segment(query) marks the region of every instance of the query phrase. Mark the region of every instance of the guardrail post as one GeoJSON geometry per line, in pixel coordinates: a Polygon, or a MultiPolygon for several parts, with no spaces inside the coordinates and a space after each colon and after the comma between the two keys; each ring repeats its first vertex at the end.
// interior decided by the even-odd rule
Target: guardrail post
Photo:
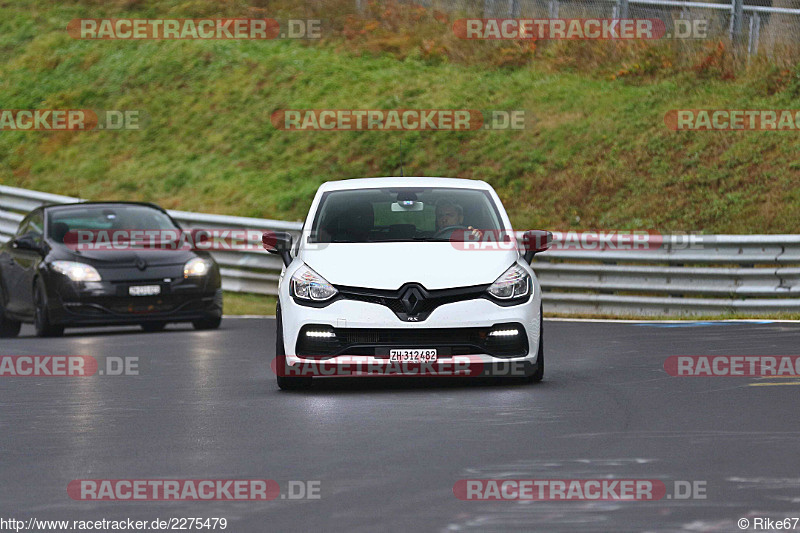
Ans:
{"type": "Polygon", "coordinates": [[[505,2],[501,2],[498,0],[484,0],[484,18],[493,18],[499,16],[497,15],[513,18],[519,17],[520,7],[519,0],[506,0],[505,2]]]}
{"type": "Polygon", "coordinates": [[[730,35],[731,41],[735,44],[741,40],[743,23],[743,0],[732,0],[730,35]]]}
{"type": "Polygon", "coordinates": [[[559,1],[557,0],[550,0],[548,4],[549,17],[552,18],[558,18],[559,6],[559,1]]]}
{"type": "Polygon", "coordinates": [[[760,32],[761,21],[759,12],[754,12],[750,19],[749,27],[748,46],[748,55],[756,55],[758,51],[760,32]]]}
{"type": "Polygon", "coordinates": [[[618,5],[619,3],[619,14],[618,18],[625,19],[629,18],[629,0],[619,0],[618,5]]]}

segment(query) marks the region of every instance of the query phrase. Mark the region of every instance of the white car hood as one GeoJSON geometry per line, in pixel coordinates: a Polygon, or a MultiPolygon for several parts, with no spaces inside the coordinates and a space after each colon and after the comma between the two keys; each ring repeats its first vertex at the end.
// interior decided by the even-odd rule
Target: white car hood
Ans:
{"type": "Polygon", "coordinates": [[[302,249],[299,258],[333,285],[337,285],[394,290],[409,282],[419,283],[430,290],[488,284],[492,283],[519,258],[517,250],[458,250],[449,242],[422,242],[394,243],[336,243],[321,245],[319,249],[302,249]]]}

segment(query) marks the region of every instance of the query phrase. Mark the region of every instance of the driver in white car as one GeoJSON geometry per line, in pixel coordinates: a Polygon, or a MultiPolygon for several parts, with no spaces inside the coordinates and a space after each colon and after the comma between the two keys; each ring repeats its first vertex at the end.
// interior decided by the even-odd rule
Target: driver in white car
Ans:
{"type": "MultiPolygon", "coordinates": [[[[464,226],[463,221],[463,207],[450,199],[441,199],[436,204],[436,232],[440,231],[445,228],[453,226],[464,226]]],[[[471,231],[474,236],[478,238],[482,237],[482,232],[468,225],[467,229],[471,231]]]]}

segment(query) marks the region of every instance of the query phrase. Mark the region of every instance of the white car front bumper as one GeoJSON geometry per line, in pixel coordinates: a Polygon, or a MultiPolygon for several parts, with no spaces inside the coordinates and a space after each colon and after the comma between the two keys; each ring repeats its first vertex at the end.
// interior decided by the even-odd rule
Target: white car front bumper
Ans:
{"type": "MultiPolygon", "coordinates": [[[[448,344],[445,339],[440,343],[436,341],[436,334],[426,330],[467,330],[473,328],[489,329],[502,324],[516,324],[522,327],[526,342],[526,351],[517,355],[492,355],[481,349],[476,349],[474,353],[464,354],[464,346],[460,348],[459,355],[465,355],[473,362],[480,362],[486,365],[500,365],[506,368],[509,363],[519,363],[518,368],[524,365],[527,373],[536,366],[540,334],[541,289],[534,277],[534,294],[526,303],[510,306],[501,306],[486,298],[477,298],[443,304],[433,310],[424,321],[412,322],[402,320],[387,306],[375,303],[346,299],[339,299],[323,307],[314,307],[298,304],[288,293],[286,284],[282,284],[280,298],[286,364],[291,366],[298,365],[321,356],[298,352],[298,338],[307,326],[323,326],[335,329],[337,337],[349,331],[367,330],[376,334],[392,331],[402,338],[411,339],[412,347],[402,342],[388,346],[385,340],[380,343],[381,351],[388,351],[388,347],[395,348],[420,347],[420,341],[428,347],[448,344]]],[[[351,365],[355,358],[367,365],[386,363],[386,355],[376,352],[372,354],[362,349],[358,354],[343,352],[331,357],[325,357],[327,364],[351,365]]],[[[438,361],[446,364],[459,356],[448,355],[446,347],[444,353],[438,356],[438,361]]],[[[446,332],[448,341],[461,334],[454,331],[446,332]]]]}

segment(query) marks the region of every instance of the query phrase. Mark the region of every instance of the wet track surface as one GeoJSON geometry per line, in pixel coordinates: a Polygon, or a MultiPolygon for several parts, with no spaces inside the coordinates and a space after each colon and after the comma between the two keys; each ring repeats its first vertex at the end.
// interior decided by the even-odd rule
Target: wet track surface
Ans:
{"type": "Polygon", "coordinates": [[[296,531],[316,529],[346,531],[492,531],[496,530],[579,531],[739,531],[735,521],[742,517],[786,518],[800,515],[800,379],[670,377],[662,367],[669,355],[800,355],[800,323],[730,323],[674,327],[641,324],[545,321],[547,369],[544,383],[536,385],[500,384],[454,379],[340,379],[318,382],[309,392],[281,392],[268,366],[274,347],[273,319],[225,319],[220,330],[199,332],[185,326],[171,326],[163,333],[143,333],[135,328],[69,330],[63,339],[36,339],[27,325],[20,338],[0,340],[0,355],[89,355],[102,362],[108,356],[138,356],[139,376],[45,377],[0,377],[0,517],[83,520],[134,518],[226,517],[229,531],[296,531]],[[706,499],[641,502],[470,502],[454,498],[453,483],[464,478],[588,479],[593,478],[659,479],[671,489],[675,480],[706,481],[706,499]],[[288,480],[320,480],[320,500],[253,502],[86,502],[70,500],[65,487],[72,479],[275,479],[285,491],[288,480]]]}

